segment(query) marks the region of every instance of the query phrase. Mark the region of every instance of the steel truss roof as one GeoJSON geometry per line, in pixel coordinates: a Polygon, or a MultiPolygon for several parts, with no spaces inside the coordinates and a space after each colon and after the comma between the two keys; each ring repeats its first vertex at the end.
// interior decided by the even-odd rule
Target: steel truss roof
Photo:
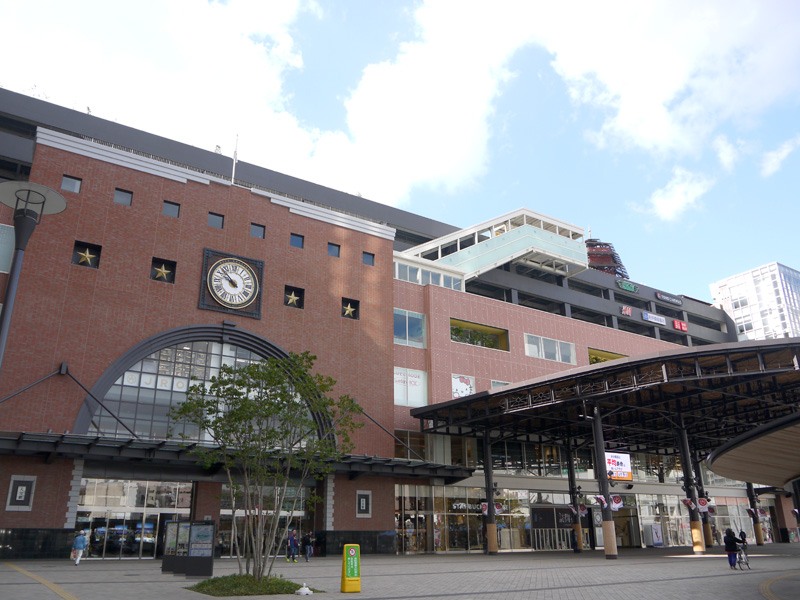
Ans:
{"type": "Polygon", "coordinates": [[[596,404],[600,410],[607,450],[675,454],[679,453],[676,429],[685,426],[693,451],[707,453],[728,441],[761,425],[797,412],[800,408],[800,338],[712,345],[617,360],[575,369],[434,405],[413,409],[410,414],[419,419],[422,432],[448,435],[482,437],[487,429],[493,441],[518,440],[562,445],[568,442],[578,445],[592,440],[591,411],[596,404]]]}

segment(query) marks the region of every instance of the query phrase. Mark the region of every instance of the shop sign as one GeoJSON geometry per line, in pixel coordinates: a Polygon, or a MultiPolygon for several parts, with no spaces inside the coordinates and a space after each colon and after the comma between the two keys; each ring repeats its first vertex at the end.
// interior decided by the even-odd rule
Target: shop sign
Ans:
{"type": "Polygon", "coordinates": [[[684,331],[684,332],[688,331],[688,324],[685,322],[676,319],[674,320],[673,321],[673,328],[680,331],[684,331]]]}
{"type": "Polygon", "coordinates": [[[632,307],[623,305],[624,306],[620,306],[620,313],[624,316],[632,317],[633,315],[633,309],[632,307]]]}
{"type": "Polygon", "coordinates": [[[643,311],[642,314],[642,318],[643,320],[658,324],[666,327],[666,320],[664,317],[643,311]]]}
{"type": "Polygon", "coordinates": [[[658,292],[657,291],[655,295],[658,300],[678,306],[682,306],[683,301],[679,298],[658,292]]]}
{"type": "Polygon", "coordinates": [[[634,293],[639,293],[639,286],[626,280],[617,279],[616,281],[617,285],[620,289],[634,293]]]}
{"type": "Polygon", "coordinates": [[[605,454],[607,467],[608,478],[614,480],[633,481],[630,454],[606,452],[605,454]]]}

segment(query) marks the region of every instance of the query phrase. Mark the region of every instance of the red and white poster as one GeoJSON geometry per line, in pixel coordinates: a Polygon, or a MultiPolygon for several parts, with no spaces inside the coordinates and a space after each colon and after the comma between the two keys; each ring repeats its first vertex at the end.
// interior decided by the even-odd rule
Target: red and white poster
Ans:
{"type": "Polygon", "coordinates": [[[611,510],[616,511],[620,509],[623,505],[623,500],[621,496],[617,495],[611,495],[611,510]]]}
{"type": "Polygon", "coordinates": [[[697,505],[698,503],[698,508],[700,512],[708,512],[709,510],[709,506],[708,502],[709,501],[704,498],[698,498],[697,505]]]}
{"type": "Polygon", "coordinates": [[[588,510],[585,504],[580,504],[579,507],[580,516],[582,517],[586,517],[588,513],[588,510]]]}
{"type": "Polygon", "coordinates": [[[608,478],[612,480],[632,481],[633,479],[630,454],[606,452],[605,455],[608,478]]]}
{"type": "MultiPolygon", "coordinates": [[[[504,511],[504,505],[500,502],[495,502],[494,505],[496,515],[502,514],[504,511]]],[[[488,515],[488,502],[481,502],[481,508],[483,515],[488,515]]]]}

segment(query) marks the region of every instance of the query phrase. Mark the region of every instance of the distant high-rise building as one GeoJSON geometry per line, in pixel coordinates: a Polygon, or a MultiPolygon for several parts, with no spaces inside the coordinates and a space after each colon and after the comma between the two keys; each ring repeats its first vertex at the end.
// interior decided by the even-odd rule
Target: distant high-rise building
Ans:
{"type": "Polygon", "coordinates": [[[734,320],[740,340],[750,339],[754,340],[800,336],[800,272],[776,262],[772,262],[724,279],[710,285],[711,294],[715,304],[725,310],[734,320]]]}

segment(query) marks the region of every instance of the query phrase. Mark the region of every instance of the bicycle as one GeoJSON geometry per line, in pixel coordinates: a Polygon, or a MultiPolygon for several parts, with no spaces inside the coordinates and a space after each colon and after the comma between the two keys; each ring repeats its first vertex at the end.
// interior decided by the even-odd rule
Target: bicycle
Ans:
{"type": "Polygon", "coordinates": [[[743,545],[738,548],[737,555],[737,564],[740,570],[744,570],[745,565],[749,571],[751,569],[747,552],[746,545],[743,545]]]}

